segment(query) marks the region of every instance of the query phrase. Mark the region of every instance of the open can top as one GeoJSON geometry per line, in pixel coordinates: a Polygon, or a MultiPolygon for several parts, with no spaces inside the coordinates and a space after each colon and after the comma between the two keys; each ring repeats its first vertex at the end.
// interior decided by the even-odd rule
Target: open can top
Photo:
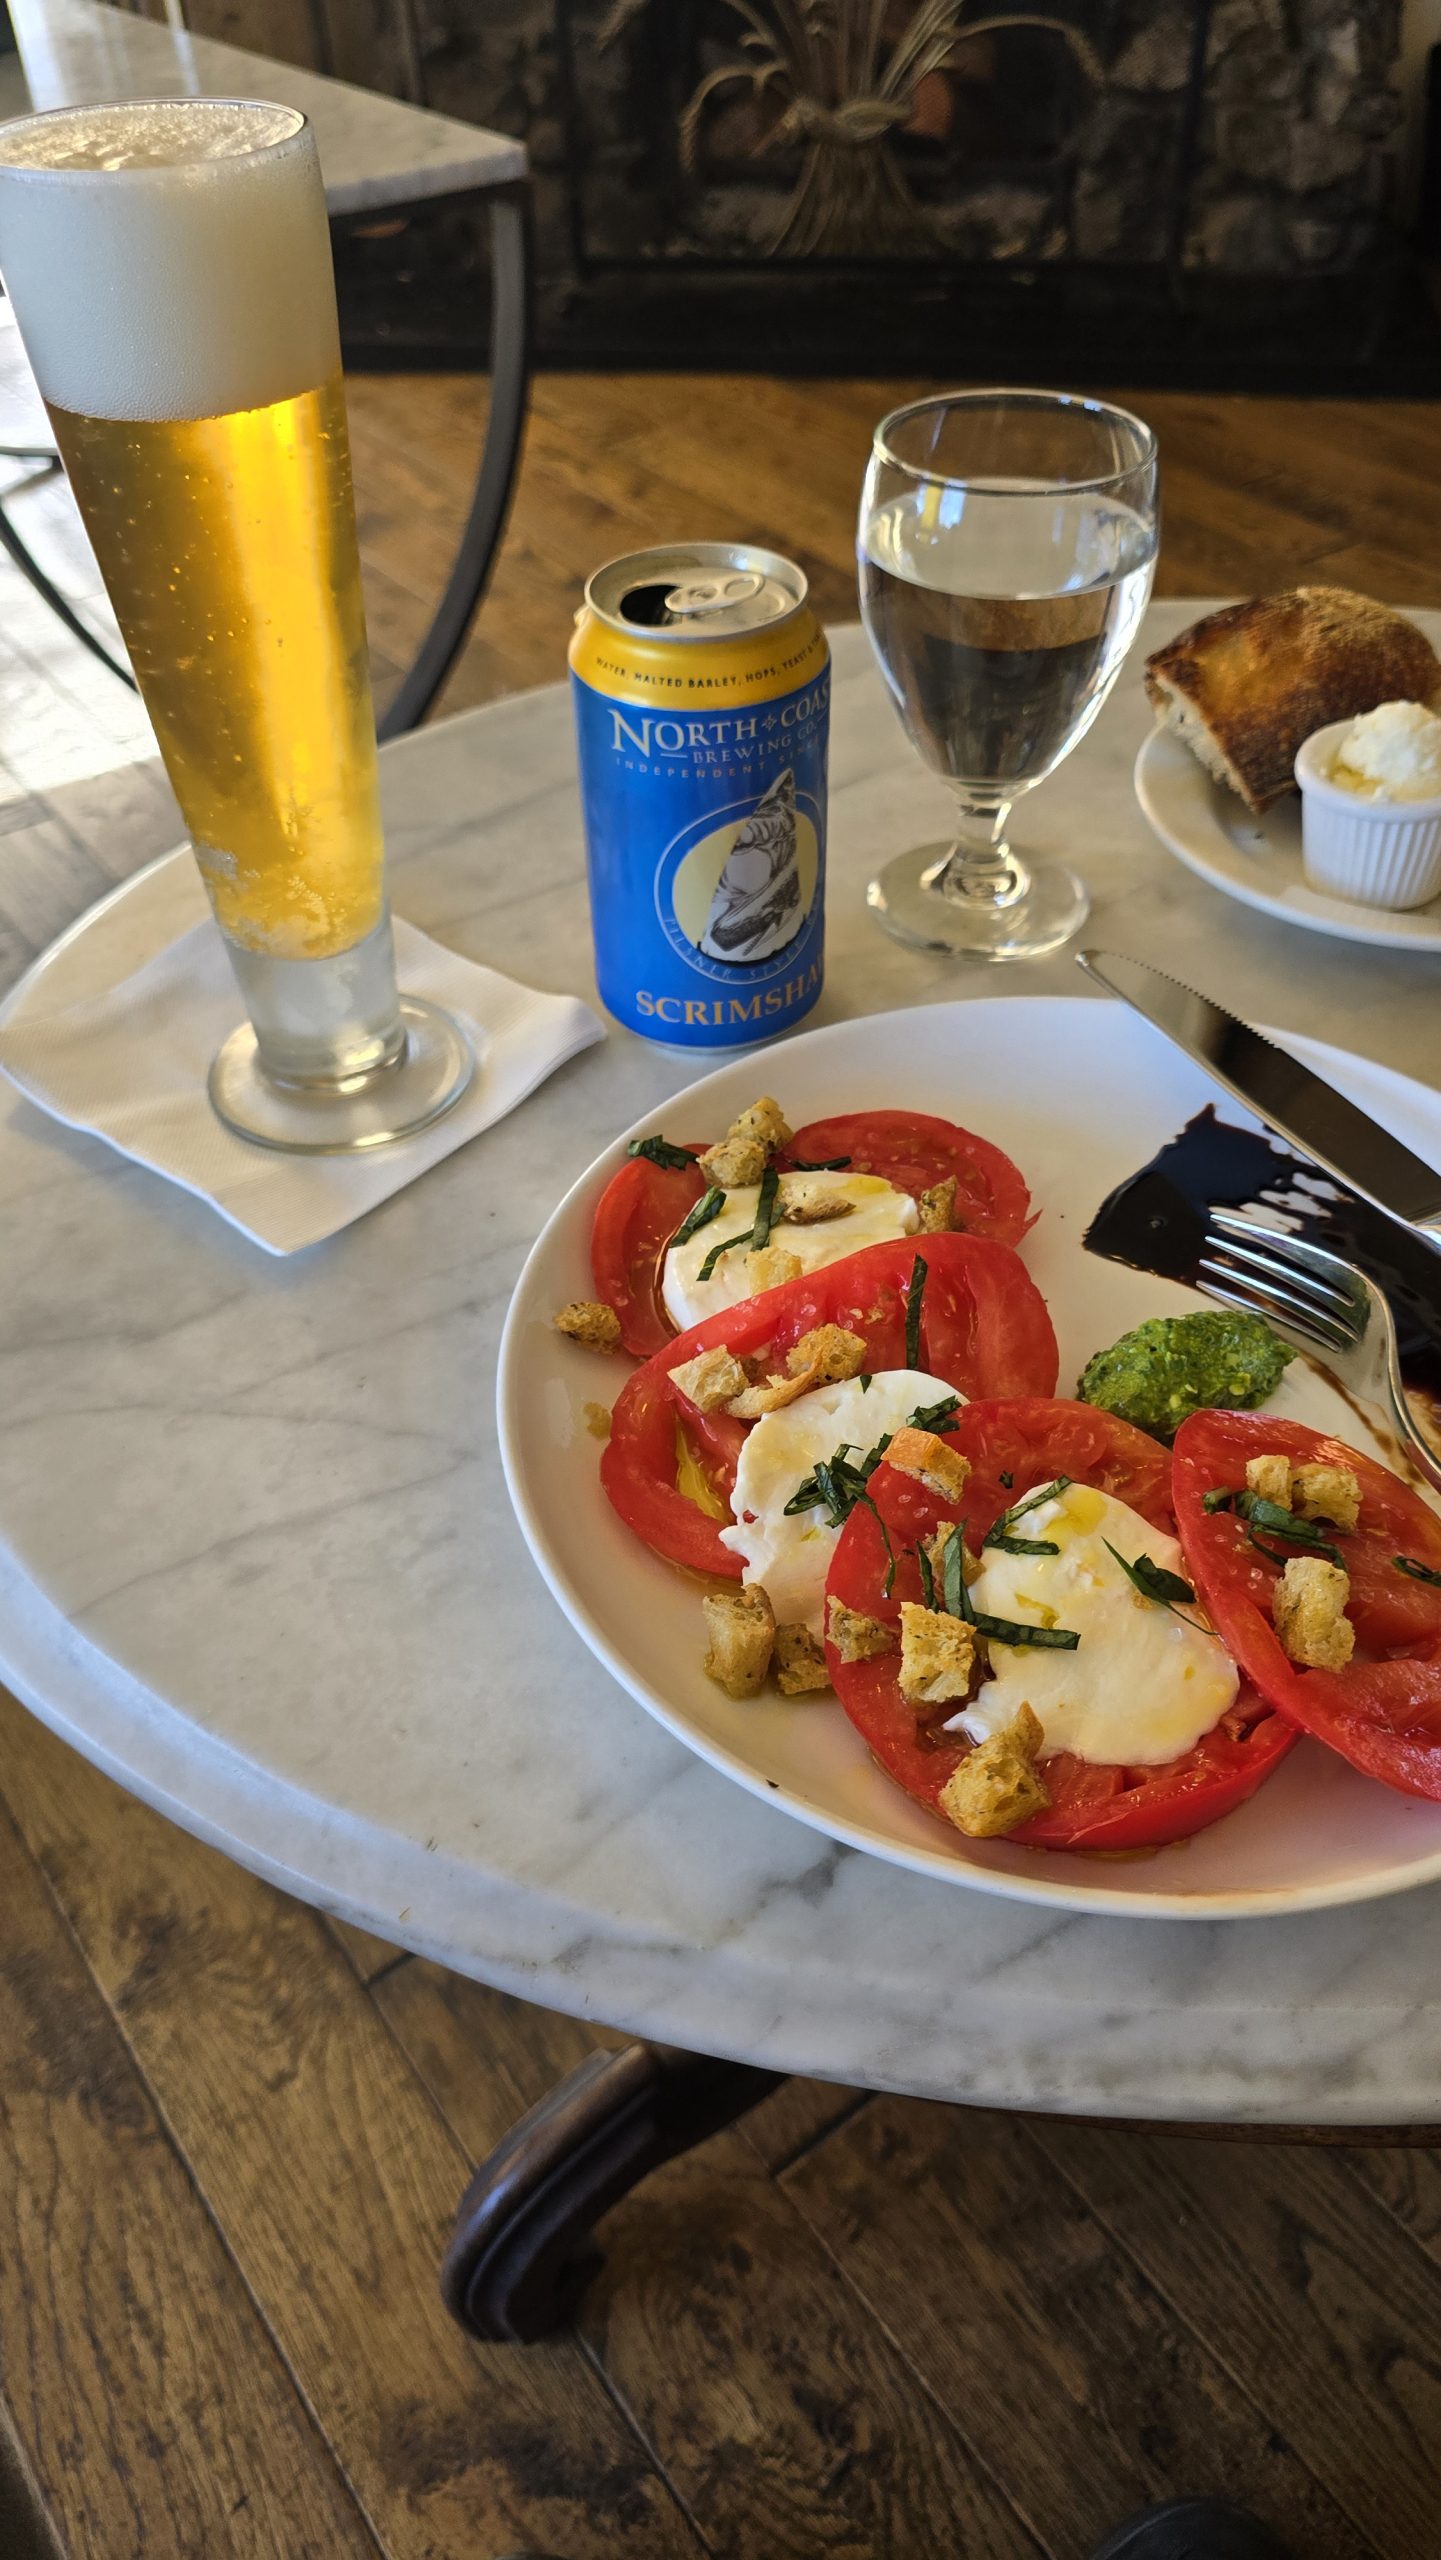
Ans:
{"type": "Polygon", "coordinates": [[[671,640],[703,642],[749,634],[787,618],[805,603],[808,591],[805,574],[784,556],[747,544],[696,543],[661,547],[622,556],[598,569],[586,584],[586,604],[597,617],[622,634],[664,632],[671,640]]]}

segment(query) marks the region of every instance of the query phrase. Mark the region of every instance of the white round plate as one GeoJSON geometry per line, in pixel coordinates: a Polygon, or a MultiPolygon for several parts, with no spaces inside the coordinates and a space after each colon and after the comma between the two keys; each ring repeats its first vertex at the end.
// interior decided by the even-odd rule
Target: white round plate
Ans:
{"type": "Polygon", "coordinates": [[[1136,761],[1134,780],[1139,805],[1156,835],[1190,871],[1241,902],[1295,925],[1338,938],[1416,951],[1441,950],[1441,897],[1421,908],[1400,913],[1320,894],[1306,884],[1302,865],[1300,797],[1292,794],[1257,818],[1236,795],[1218,784],[1174,733],[1157,727],[1145,741],[1136,761]]]}
{"type": "MultiPolygon", "coordinates": [[[[1061,1346],[1060,1391],[1068,1394],[1087,1356],[1145,1317],[1204,1304],[1194,1293],[1084,1253],[1081,1234],[1105,1197],[1208,1101],[1246,1122],[1192,1064],[1128,1010],[1102,1000],[1026,997],[973,1000],[885,1014],[821,1029],[717,1070],[623,1133],[568,1194],[542,1231],[518,1282],[499,1350],[499,1438],[511,1499],[536,1562],[570,1621],[618,1683],[713,1766],[815,1828],[914,1870],[1022,1900],[1135,1916],[1252,1917],[1364,1899],[1441,1876],[1441,1806],[1403,1797],[1359,1775],[1306,1739],[1250,1803],[1194,1840],[1135,1858],[1088,1858],[968,1840],[911,1802],[875,1765],[834,1699],[733,1701],[703,1675],[698,1582],[656,1558],[621,1525],[599,1486],[600,1444],[587,1424],[586,1405],[616,1397],[627,1370],[558,1336],[549,1319],[563,1302],[593,1294],[588,1245],[594,1205],[633,1134],[716,1134],[762,1091],[773,1092],[793,1122],[868,1106],[919,1107],[957,1119],[1003,1146],[1020,1163],[1041,1214],[1022,1251],[1050,1306],[1061,1346]]],[[[1311,1041],[1287,1043],[1441,1170],[1441,1097],[1387,1070],[1311,1041]]],[[[1356,1418],[1317,1372],[1297,1361],[1274,1400],[1276,1409],[1356,1440],[1356,1418]]]]}

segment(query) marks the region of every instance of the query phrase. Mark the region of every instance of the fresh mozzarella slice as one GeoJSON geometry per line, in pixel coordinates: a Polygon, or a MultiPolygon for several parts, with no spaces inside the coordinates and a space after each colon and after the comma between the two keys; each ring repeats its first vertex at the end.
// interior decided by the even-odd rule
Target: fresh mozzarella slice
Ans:
{"type": "Polygon", "coordinates": [[[1066,1650],[987,1644],[994,1675],[948,1727],[980,1742],[1005,1727],[1027,1702],[1044,1725],[1046,1753],[1068,1752],[1094,1764],[1161,1765],[1188,1752],[1232,1704],[1240,1686],[1236,1666],[1216,1635],[1199,1631],[1204,1614],[1197,1604],[1181,1604],[1184,1614],[1141,1597],[1106,1544],[1129,1563],[1143,1554],[1171,1573],[1184,1573],[1179,1544],[1115,1498],[1079,1484],[1023,1513],[1014,1534],[1058,1546],[1055,1556],[1022,1556],[988,1548],[969,1596],[977,1613],[1033,1624],[1061,1625],[1079,1633],[1079,1648],[1066,1650]]]}
{"type": "Polygon", "coordinates": [[[825,1580],[840,1532],[820,1505],[787,1518],[786,1507],[818,1462],[829,1461],[845,1443],[854,1462],[862,1461],[882,1437],[904,1426],[913,1412],[949,1399],[965,1402],[948,1383],[927,1373],[901,1370],[875,1373],[865,1389],[859,1379],[817,1388],[784,1408],[760,1418],[748,1432],[739,1461],[732,1503],[737,1525],[720,1531],[721,1540],[744,1560],[744,1582],[764,1585],[779,1624],[803,1622],[816,1634],[822,1633],[825,1580]]]}
{"type": "MultiPolygon", "coordinates": [[[[794,1254],[805,1272],[813,1271],[873,1244],[896,1239],[915,1230],[918,1215],[914,1199],[875,1176],[838,1172],[807,1176],[815,1194],[831,1195],[849,1203],[846,1214],[806,1226],[778,1220],[772,1229],[770,1242],[794,1254]]],[[[699,1272],[716,1245],[730,1238],[744,1238],[753,1227],[759,1195],[757,1185],[728,1191],[723,1208],[686,1243],[667,1251],[661,1289],[667,1312],[680,1331],[754,1293],[746,1272],[746,1248],[740,1244],[719,1259],[709,1279],[701,1282],[699,1272]]]]}

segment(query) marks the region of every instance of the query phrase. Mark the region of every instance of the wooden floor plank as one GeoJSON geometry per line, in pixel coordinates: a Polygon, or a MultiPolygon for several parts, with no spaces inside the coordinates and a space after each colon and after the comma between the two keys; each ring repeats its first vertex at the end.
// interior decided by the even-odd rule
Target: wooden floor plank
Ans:
{"type": "Polygon", "coordinates": [[[466,2160],[323,1923],[128,1799],[7,1700],[0,1710],[0,1755],[6,1797],[125,2035],[234,2259],[390,2560],[472,2560],[523,2545],[580,2560],[612,2560],[618,2540],[641,2560],[669,2560],[693,2547],[682,2517],[588,2361],[571,2343],[525,2356],[472,2348],[442,2310],[435,2285],[439,2255],[466,2172],[466,2160]]]}
{"type": "MultiPolygon", "coordinates": [[[[926,2402],[889,2348],[830,2277],[825,2258],[747,2140],[733,2131],[656,2173],[604,2222],[605,2268],[579,2311],[578,2328],[683,2498],[709,2550],[727,2560],[824,2560],[824,2555],[922,2554],[962,2540],[968,2560],[1016,2560],[1069,2549],[1034,2538],[951,2416],[926,2402]]],[[[554,2019],[418,1962],[378,1984],[376,1999],[470,2153],[478,2157],[596,2036],[585,2023],[554,2019]]]]}
{"type": "MultiPolygon", "coordinates": [[[[3,2393],[29,2470],[64,2546],[79,2559],[195,2560],[200,2552],[286,2560],[375,2560],[376,2548],[175,2154],[107,2008],[85,1970],[31,1858],[0,1811],[0,2327],[3,2393]]],[[[0,2499],[19,2507],[20,2487],[13,2471],[0,2499]]]]}
{"type": "Polygon", "coordinates": [[[1203,2344],[1057,2176],[1021,2118],[879,2099],[791,2169],[782,2182],[838,2265],[943,2407],[964,2406],[972,2436],[1014,2489],[1036,2533],[1088,2547],[1121,2512],[1180,2491],[1240,2496],[1313,2560],[1359,2560],[1374,2549],[1285,2442],[1263,2400],[1234,2383],[1222,2358],[1203,2344]]]}
{"type": "Polygon", "coordinates": [[[1372,2197],[1344,2152],[1205,2142],[1049,2125],[1035,2118],[1030,2134],[1055,2171],[1277,2425],[1357,2527],[1388,2555],[1422,2554],[1436,2547],[1441,2466],[1441,2272],[1372,2197]]]}

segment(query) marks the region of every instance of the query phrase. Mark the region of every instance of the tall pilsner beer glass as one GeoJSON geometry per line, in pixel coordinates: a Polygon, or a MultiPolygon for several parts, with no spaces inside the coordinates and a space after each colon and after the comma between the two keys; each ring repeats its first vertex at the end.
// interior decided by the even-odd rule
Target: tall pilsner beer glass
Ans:
{"type": "Polygon", "coordinates": [[[313,135],[300,113],[262,102],[183,100],[59,110],[0,127],[0,266],[250,1017],[221,1047],[210,1077],[217,1112],[240,1134],[278,1148],[327,1152],[375,1145],[423,1127],[459,1098],[474,1070],[465,1036],[437,1007],[398,996],[384,882],[375,745],[329,235],[313,135]]]}

